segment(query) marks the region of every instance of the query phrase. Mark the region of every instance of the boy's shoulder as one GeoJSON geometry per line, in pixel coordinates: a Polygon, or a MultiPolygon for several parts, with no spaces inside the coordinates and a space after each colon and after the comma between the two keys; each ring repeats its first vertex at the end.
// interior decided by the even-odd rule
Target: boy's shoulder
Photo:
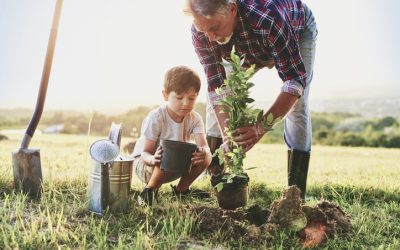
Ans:
{"type": "Polygon", "coordinates": [[[161,105],[157,107],[156,107],[150,111],[149,110],[148,116],[153,115],[161,114],[165,112],[166,108],[166,105],[161,105]]]}
{"type": "Polygon", "coordinates": [[[160,121],[158,120],[163,119],[163,116],[165,112],[165,107],[164,109],[162,105],[155,108],[148,112],[148,113],[146,117],[147,120],[156,121],[160,121]]]}

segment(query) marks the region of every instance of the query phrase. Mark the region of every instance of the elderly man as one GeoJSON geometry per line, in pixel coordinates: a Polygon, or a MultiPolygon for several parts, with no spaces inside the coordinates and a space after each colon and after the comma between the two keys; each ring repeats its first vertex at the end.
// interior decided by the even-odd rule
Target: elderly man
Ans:
{"type": "MultiPolygon", "coordinates": [[[[303,200],[305,196],[307,177],[311,148],[312,131],[308,101],[308,96],[313,73],[313,66],[315,55],[315,46],[317,31],[314,17],[310,9],[301,0],[186,0],[185,13],[193,17],[192,38],[195,50],[204,68],[208,83],[209,98],[221,135],[221,139],[225,138],[223,127],[225,128],[226,114],[220,112],[221,108],[217,103],[221,97],[215,93],[215,89],[221,86],[226,76],[225,68],[220,64],[223,58],[229,60],[230,51],[234,45],[238,54],[244,57],[244,68],[254,64],[257,70],[266,67],[271,68],[275,67],[283,83],[281,90],[272,106],[265,113],[265,117],[271,112],[275,118],[284,116],[284,138],[288,148],[288,184],[298,186],[301,190],[303,200]]],[[[261,139],[265,132],[263,127],[259,124],[254,126],[248,126],[238,129],[235,135],[234,140],[248,151],[261,139]]],[[[218,140],[215,131],[208,130],[208,141],[214,144],[218,140]]],[[[222,89],[223,95],[229,95],[229,90],[222,89]]]]}

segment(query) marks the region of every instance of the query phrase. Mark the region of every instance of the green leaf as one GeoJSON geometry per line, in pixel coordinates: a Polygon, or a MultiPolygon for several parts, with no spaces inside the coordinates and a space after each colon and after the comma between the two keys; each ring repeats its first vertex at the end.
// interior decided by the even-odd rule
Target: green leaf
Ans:
{"type": "Polygon", "coordinates": [[[233,83],[231,82],[237,83],[241,83],[242,82],[242,78],[241,80],[238,76],[234,75],[231,75],[230,78],[229,83],[233,83]]]}
{"type": "Polygon", "coordinates": [[[224,186],[222,182],[218,183],[215,187],[216,188],[218,192],[222,191],[222,190],[224,186]]]}
{"type": "Polygon", "coordinates": [[[282,117],[279,117],[274,120],[274,125],[282,121],[282,117]]]}
{"type": "Polygon", "coordinates": [[[234,49],[234,47],[231,52],[231,58],[232,60],[236,65],[240,65],[240,57],[233,52],[235,52],[234,49]]]}
{"type": "Polygon", "coordinates": [[[232,67],[230,62],[224,61],[226,62],[221,62],[220,64],[226,68],[232,67]]]}
{"type": "Polygon", "coordinates": [[[251,82],[247,82],[247,85],[249,89],[253,87],[254,85],[255,87],[255,84],[251,82]]]}
{"type": "Polygon", "coordinates": [[[240,66],[242,66],[244,64],[245,58],[244,56],[240,61],[240,66]]]}
{"type": "Polygon", "coordinates": [[[245,102],[246,101],[248,103],[253,103],[255,100],[252,98],[246,98],[245,102]]]}
{"type": "Polygon", "coordinates": [[[251,168],[246,168],[247,171],[250,170],[257,168],[258,167],[249,167],[251,168]]]}
{"type": "Polygon", "coordinates": [[[230,107],[232,107],[232,102],[228,101],[225,99],[221,100],[219,103],[222,105],[226,105],[230,107]]]}
{"type": "Polygon", "coordinates": [[[266,123],[267,125],[271,125],[273,121],[273,115],[274,114],[270,113],[267,115],[266,123]]]}
{"type": "Polygon", "coordinates": [[[244,76],[247,78],[251,77],[254,73],[255,71],[254,67],[252,67],[248,68],[244,73],[244,76]]]}

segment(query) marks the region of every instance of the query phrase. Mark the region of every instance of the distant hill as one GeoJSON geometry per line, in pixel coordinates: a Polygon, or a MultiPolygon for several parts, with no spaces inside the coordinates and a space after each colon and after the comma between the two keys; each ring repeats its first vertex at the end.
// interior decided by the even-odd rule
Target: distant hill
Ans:
{"type": "Polygon", "coordinates": [[[346,99],[336,99],[315,101],[311,102],[311,110],[315,112],[345,112],[354,114],[358,114],[369,118],[376,117],[378,118],[388,116],[396,117],[400,118],[400,95],[399,97],[383,98],[368,98],[346,99]]]}
{"type": "Polygon", "coordinates": [[[19,118],[26,117],[32,115],[32,110],[27,108],[16,108],[14,109],[0,109],[0,117],[15,118],[19,118]]]}
{"type": "MultiPolygon", "coordinates": [[[[22,118],[31,117],[33,114],[33,109],[25,108],[15,108],[13,109],[0,109],[0,120],[2,116],[3,117],[10,118],[10,119],[17,118],[22,118]]],[[[86,112],[82,112],[74,110],[44,110],[42,116],[45,117],[51,117],[56,113],[62,112],[64,114],[68,116],[73,116],[81,114],[86,112]]]]}
{"type": "MultiPolygon", "coordinates": [[[[335,112],[343,112],[360,115],[369,118],[376,117],[378,118],[388,116],[396,117],[400,118],[400,96],[396,97],[380,98],[337,98],[317,100],[311,100],[310,103],[311,111],[316,112],[326,112],[330,113],[335,112]]],[[[22,118],[31,117],[33,113],[33,109],[23,108],[16,108],[12,109],[0,109],[0,118],[22,118]]],[[[92,112],[83,112],[75,110],[44,110],[43,117],[52,117],[57,113],[62,112],[64,116],[76,116],[82,114],[86,115],[92,112]]],[[[267,107],[272,104],[273,100],[266,102],[256,102],[256,106],[263,108],[267,107]]],[[[205,111],[205,103],[199,103],[198,107],[196,107],[199,112],[204,113],[205,111]]],[[[115,112],[111,115],[120,115],[126,112],[122,111],[120,112],[115,112]]]]}
{"type": "MultiPolygon", "coordinates": [[[[389,116],[400,118],[400,96],[396,97],[380,98],[343,98],[321,99],[319,100],[313,99],[310,101],[310,105],[311,111],[316,112],[325,112],[329,113],[338,112],[343,112],[347,113],[360,115],[367,118],[379,118],[389,116]]],[[[256,106],[264,108],[272,104],[273,100],[266,102],[256,102],[256,106]]]]}

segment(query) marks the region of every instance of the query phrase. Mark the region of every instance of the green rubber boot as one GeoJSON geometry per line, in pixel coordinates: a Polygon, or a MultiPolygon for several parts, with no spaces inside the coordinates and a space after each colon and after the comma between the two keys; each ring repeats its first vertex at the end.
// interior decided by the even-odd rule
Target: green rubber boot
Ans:
{"type": "Polygon", "coordinates": [[[288,185],[290,186],[295,185],[300,189],[301,193],[301,198],[304,202],[305,199],[306,191],[307,178],[309,165],[310,155],[310,154],[311,153],[298,150],[288,150],[288,185]]]}

